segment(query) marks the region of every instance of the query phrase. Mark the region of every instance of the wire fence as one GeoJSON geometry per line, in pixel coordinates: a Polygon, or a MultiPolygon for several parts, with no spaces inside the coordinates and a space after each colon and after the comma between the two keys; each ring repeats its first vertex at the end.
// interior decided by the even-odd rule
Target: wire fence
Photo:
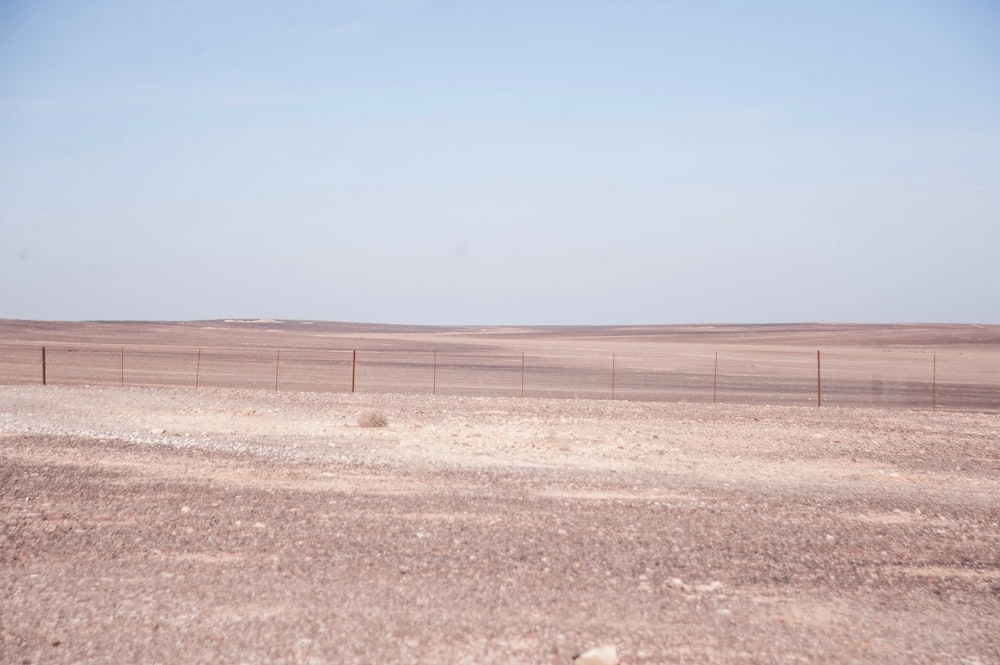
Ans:
{"type": "Polygon", "coordinates": [[[996,353],[983,356],[956,351],[898,351],[844,348],[827,351],[723,348],[715,352],[670,350],[641,353],[505,353],[492,349],[411,350],[407,349],[283,349],[256,347],[194,347],[87,345],[60,344],[46,346],[0,345],[0,384],[160,386],[194,389],[233,388],[284,391],[427,393],[445,395],[534,397],[646,401],[830,406],[857,406],[988,411],[1000,411],[1000,369],[996,353]]]}

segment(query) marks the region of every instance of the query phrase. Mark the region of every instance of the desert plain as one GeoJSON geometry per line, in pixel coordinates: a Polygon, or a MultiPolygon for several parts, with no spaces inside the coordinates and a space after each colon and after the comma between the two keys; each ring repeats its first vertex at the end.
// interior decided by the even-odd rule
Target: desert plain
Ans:
{"type": "Polygon", "coordinates": [[[595,646],[610,646],[621,663],[999,663],[1000,643],[1000,328],[994,326],[782,326],[488,329],[359,326],[262,321],[185,324],[0,322],[0,663],[570,663],[595,646]],[[49,349],[46,386],[38,380],[40,346],[49,349]],[[384,414],[387,427],[361,427],[361,415],[384,414]],[[818,387],[817,350],[828,365],[818,387]]]}

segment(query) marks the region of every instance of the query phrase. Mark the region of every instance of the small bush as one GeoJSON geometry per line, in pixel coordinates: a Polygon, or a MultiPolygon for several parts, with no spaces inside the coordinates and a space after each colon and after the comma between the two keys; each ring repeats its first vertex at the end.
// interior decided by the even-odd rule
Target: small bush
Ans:
{"type": "Polygon", "coordinates": [[[388,419],[386,415],[379,411],[369,411],[360,415],[358,419],[358,426],[365,428],[383,428],[388,426],[388,419]]]}

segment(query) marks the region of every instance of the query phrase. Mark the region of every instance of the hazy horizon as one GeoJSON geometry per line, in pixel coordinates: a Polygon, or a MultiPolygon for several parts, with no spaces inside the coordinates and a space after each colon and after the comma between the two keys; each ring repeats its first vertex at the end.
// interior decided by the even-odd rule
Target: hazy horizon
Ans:
{"type": "Polygon", "coordinates": [[[372,1],[160,3],[113,0],[69,4],[40,0],[0,5],[0,318],[34,320],[181,321],[263,318],[418,325],[642,325],[803,322],[998,324],[1000,306],[1000,6],[987,1],[806,4],[777,0],[756,3],[372,1]]]}
{"type": "Polygon", "coordinates": [[[730,321],[711,321],[631,323],[611,323],[591,324],[587,323],[525,324],[495,322],[465,324],[439,323],[418,323],[285,318],[277,319],[269,317],[248,318],[155,319],[28,319],[0,317],[0,321],[32,323],[77,324],[150,324],[227,323],[258,325],[285,323],[307,325],[358,326],[416,328],[597,328],[619,329],[640,328],[698,328],[803,327],[818,326],[841,327],[891,327],[908,328],[931,327],[954,328],[971,327],[975,328],[1000,327],[1000,324],[976,322],[907,321],[899,322],[799,321],[752,322],[730,321]]]}

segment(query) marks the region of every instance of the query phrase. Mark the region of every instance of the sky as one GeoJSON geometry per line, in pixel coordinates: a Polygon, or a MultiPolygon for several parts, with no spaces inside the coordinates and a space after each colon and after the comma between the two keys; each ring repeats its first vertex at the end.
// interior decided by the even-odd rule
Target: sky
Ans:
{"type": "Polygon", "coordinates": [[[509,325],[831,322],[1000,322],[1000,4],[992,0],[697,1],[399,0],[296,1],[0,0],[0,318],[75,320],[180,320],[262,318],[418,324],[509,325]]]}

